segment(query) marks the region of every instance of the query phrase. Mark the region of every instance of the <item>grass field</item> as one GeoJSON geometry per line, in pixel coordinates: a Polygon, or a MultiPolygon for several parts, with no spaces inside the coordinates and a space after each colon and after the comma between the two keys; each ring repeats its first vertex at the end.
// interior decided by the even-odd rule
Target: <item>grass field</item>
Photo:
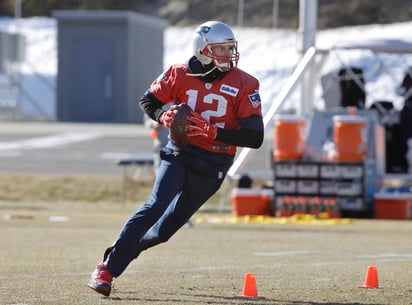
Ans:
{"type": "MultiPolygon", "coordinates": [[[[138,260],[133,262],[122,276],[115,280],[112,295],[108,298],[99,295],[85,286],[90,275],[102,256],[104,249],[114,241],[122,224],[137,206],[129,203],[125,205],[112,203],[89,203],[77,202],[50,203],[22,202],[0,204],[0,304],[50,305],[115,304],[121,305],[140,304],[260,304],[317,305],[382,304],[412,304],[412,221],[398,221],[354,220],[345,224],[311,224],[240,223],[232,224],[215,222],[195,223],[194,227],[184,227],[168,242],[143,253],[138,260]],[[260,298],[241,299],[244,274],[254,272],[260,298]],[[375,265],[378,269],[380,289],[367,289],[357,288],[363,283],[368,265],[375,265]]],[[[195,216],[210,219],[204,210],[195,216]]]]}

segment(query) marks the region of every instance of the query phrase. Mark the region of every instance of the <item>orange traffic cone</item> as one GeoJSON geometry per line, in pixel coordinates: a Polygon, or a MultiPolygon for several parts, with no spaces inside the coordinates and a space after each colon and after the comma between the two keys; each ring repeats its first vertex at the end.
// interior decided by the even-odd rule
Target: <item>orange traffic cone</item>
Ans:
{"type": "Polygon", "coordinates": [[[368,266],[367,272],[365,277],[364,284],[360,286],[357,287],[361,288],[380,288],[382,287],[379,287],[378,276],[378,274],[376,266],[368,266]]]}
{"type": "Polygon", "coordinates": [[[157,138],[158,137],[158,133],[157,130],[153,129],[150,131],[150,137],[153,138],[157,138]]]}
{"type": "Polygon", "coordinates": [[[244,278],[244,282],[242,294],[242,297],[257,297],[258,295],[256,282],[255,275],[252,273],[246,273],[244,278]]]}

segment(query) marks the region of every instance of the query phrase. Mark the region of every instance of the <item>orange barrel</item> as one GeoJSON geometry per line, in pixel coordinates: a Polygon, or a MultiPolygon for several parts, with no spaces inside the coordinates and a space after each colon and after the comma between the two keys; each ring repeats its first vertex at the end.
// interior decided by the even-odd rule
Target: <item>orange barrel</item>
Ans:
{"type": "Polygon", "coordinates": [[[305,133],[306,123],[305,119],[299,116],[293,115],[276,115],[274,122],[274,143],[273,156],[275,160],[297,160],[301,158],[303,154],[305,147],[305,133]]]}
{"type": "Polygon", "coordinates": [[[346,115],[338,115],[333,117],[334,131],[334,139],[336,152],[332,158],[336,161],[352,162],[361,161],[366,154],[366,129],[367,123],[366,118],[360,116],[346,115]]]}

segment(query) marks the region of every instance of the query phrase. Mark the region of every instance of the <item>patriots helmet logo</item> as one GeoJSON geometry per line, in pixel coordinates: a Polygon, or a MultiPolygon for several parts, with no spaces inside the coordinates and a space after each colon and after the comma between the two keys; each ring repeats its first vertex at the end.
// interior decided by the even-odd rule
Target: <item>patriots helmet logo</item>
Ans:
{"type": "Polygon", "coordinates": [[[205,37],[207,33],[211,30],[211,27],[209,26],[204,26],[204,25],[199,27],[196,33],[197,33],[201,36],[204,41],[205,39],[205,37]]]}

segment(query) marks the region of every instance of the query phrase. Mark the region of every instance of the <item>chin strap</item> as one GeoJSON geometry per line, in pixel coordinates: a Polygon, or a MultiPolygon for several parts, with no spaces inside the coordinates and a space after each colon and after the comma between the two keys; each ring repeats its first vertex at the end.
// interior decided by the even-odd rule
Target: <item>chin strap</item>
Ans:
{"type": "Polygon", "coordinates": [[[218,68],[215,65],[213,68],[206,72],[202,73],[186,73],[186,75],[190,76],[203,77],[211,73],[216,69],[218,68]]]}

